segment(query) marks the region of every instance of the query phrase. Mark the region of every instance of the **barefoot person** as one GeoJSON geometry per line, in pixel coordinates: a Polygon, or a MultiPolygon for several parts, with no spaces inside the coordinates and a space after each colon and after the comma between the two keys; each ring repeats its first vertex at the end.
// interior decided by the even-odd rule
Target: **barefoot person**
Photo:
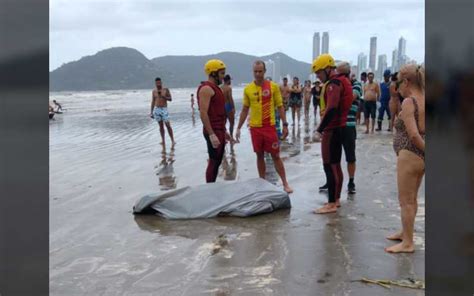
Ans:
{"type": "Polygon", "coordinates": [[[320,103],[319,102],[321,89],[320,85],[320,81],[316,80],[318,81],[315,81],[311,90],[313,106],[314,110],[314,119],[315,125],[317,122],[317,110],[320,103]]]}
{"type": "Polygon", "coordinates": [[[402,67],[398,74],[398,89],[402,97],[405,98],[401,106],[402,110],[395,121],[395,127],[396,131],[393,143],[394,149],[397,155],[397,178],[399,199],[401,210],[402,230],[395,234],[386,238],[392,240],[401,240],[401,242],[385,249],[385,251],[391,253],[414,252],[414,247],[413,236],[415,219],[418,207],[417,198],[418,191],[424,174],[425,168],[424,156],[425,150],[425,77],[424,68],[415,64],[410,64],[402,67]]]}
{"type": "Polygon", "coordinates": [[[390,94],[390,98],[389,105],[391,117],[391,126],[393,129],[395,119],[398,115],[399,111],[400,113],[401,105],[400,96],[397,89],[397,84],[396,86],[398,72],[397,72],[393,74],[392,73],[391,79],[390,90],[389,88],[390,94]]]}
{"type": "Polygon", "coordinates": [[[335,62],[331,55],[327,54],[323,54],[313,61],[312,70],[325,85],[324,92],[320,100],[325,100],[325,108],[324,115],[317,129],[318,133],[322,134],[321,145],[323,165],[326,176],[328,188],[328,202],[321,208],[314,211],[317,214],[335,213],[340,205],[340,197],[343,181],[343,175],[341,167],[342,147],[343,136],[341,131],[346,124],[349,111],[353,97],[352,94],[352,88],[348,79],[343,76],[336,73],[336,67],[335,62]]]}
{"type": "Polygon", "coordinates": [[[303,90],[304,108],[304,114],[305,118],[308,118],[309,116],[309,112],[311,101],[311,95],[312,97],[311,88],[311,82],[310,80],[306,80],[305,83],[303,90]]]}
{"type": "Polygon", "coordinates": [[[229,123],[229,130],[231,137],[233,137],[233,133],[235,120],[235,108],[234,101],[232,96],[231,77],[231,76],[227,74],[224,78],[224,83],[222,87],[221,88],[224,95],[225,101],[225,107],[226,113],[229,123]]]}
{"type": "Polygon", "coordinates": [[[194,112],[194,106],[195,102],[194,98],[194,94],[191,94],[191,99],[190,97],[191,104],[191,108],[194,112]]]}
{"type": "Polygon", "coordinates": [[[289,106],[290,106],[292,115],[292,125],[295,125],[295,114],[296,112],[298,125],[299,125],[300,121],[300,109],[302,105],[302,97],[301,99],[302,91],[301,86],[300,86],[298,77],[294,77],[293,79],[293,83],[291,87],[289,106]]]}
{"type": "Polygon", "coordinates": [[[170,138],[173,146],[175,143],[173,135],[173,131],[170,124],[169,118],[169,114],[167,108],[167,102],[172,100],[171,94],[168,88],[163,88],[161,78],[156,78],[155,81],[156,88],[152,92],[152,96],[150,117],[155,119],[159,125],[161,138],[162,140],[161,144],[165,145],[165,136],[164,125],[165,123],[170,138]]]}
{"type": "Polygon", "coordinates": [[[240,130],[246,119],[250,109],[250,131],[254,151],[257,157],[257,165],[259,177],[265,179],[266,168],[264,155],[266,151],[271,155],[275,168],[282,181],[284,189],[287,193],[293,192],[287,181],[283,162],[279,155],[280,147],[275,126],[275,106],[279,108],[280,117],[283,123],[283,133],[282,137],[285,138],[288,134],[288,125],[280,91],[278,85],[273,82],[263,79],[266,71],[265,63],[260,60],[256,60],[253,65],[254,81],[247,85],[244,90],[243,105],[236,133],[236,141],[239,142],[240,138],[240,130]]]}
{"type": "Polygon", "coordinates": [[[280,91],[283,99],[283,103],[285,111],[285,112],[288,111],[289,107],[289,102],[291,91],[291,89],[289,85],[288,84],[288,80],[285,76],[283,79],[283,83],[284,84],[280,85],[280,91]]]}
{"type": "Polygon", "coordinates": [[[366,134],[370,133],[369,132],[369,118],[373,119],[372,120],[372,124],[371,133],[374,133],[376,113],[377,106],[377,102],[380,96],[380,89],[378,84],[374,80],[374,75],[371,71],[368,74],[368,82],[364,86],[364,100],[365,114],[366,134]]]}
{"type": "Polygon", "coordinates": [[[367,72],[362,72],[360,76],[361,82],[362,91],[362,95],[359,101],[359,109],[357,115],[357,124],[361,124],[365,124],[365,111],[364,94],[364,87],[367,81],[367,72]],[[361,123],[361,114],[363,114],[364,116],[364,121],[361,123]]]}
{"type": "Polygon", "coordinates": [[[387,131],[391,131],[392,130],[391,119],[391,114],[389,109],[390,93],[390,86],[391,82],[390,81],[391,71],[387,69],[383,72],[384,81],[380,83],[380,89],[381,93],[380,98],[380,105],[377,122],[378,126],[376,130],[377,131],[381,131],[382,129],[382,124],[384,117],[385,113],[387,114],[389,126],[387,131]]]}
{"type": "Polygon", "coordinates": [[[215,182],[219,171],[219,167],[222,161],[224,155],[226,140],[233,142],[230,136],[226,131],[226,121],[225,98],[221,88],[217,85],[221,84],[224,77],[226,66],[221,60],[212,59],[207,62],[204,67],[205,72],[208,76],[208,80],[201,83],[197,91],[197,98],[200,115],[203,125],[203,134],[207,144],[208,153],[209,157],[208,164],[206,171],[206,182],[209,183],[215,182]]]}

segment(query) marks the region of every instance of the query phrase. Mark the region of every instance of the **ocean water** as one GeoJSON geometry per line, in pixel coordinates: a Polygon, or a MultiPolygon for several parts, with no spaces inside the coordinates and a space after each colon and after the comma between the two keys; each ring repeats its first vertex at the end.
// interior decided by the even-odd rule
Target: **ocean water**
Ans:
{"type": "MultiPolygon", "coordinates": [[[[103,178],[103,186],[113,186],[117,181],[117,177],[130,175],[145,180],[151,175],[154,179],[149,181],[159,186],[146,187],[150,190],[165,190],[183,186],[201,184],[204,179],[204,173],[207,162],[207,149],[202,134],[202,125],[195,100],[195,110],[191,110],[190,95],[196,89],[171,89],[173,100],[168,105],[171,123],[177,144],[171,150],[170,139],[166,134],[166,149],[158,144],[161,140],[157,123],[149,117],[152,90],[101,91],[95,92],[52,92],[49,99],[59,101],[65,110],[63,114],[57,114],[50,122],[50,172],[51,184],[50,189],[53,196],[60,195],[67,191],[65,186],[87,187],[94,180],[103,178]]],[[[219,180],[234,180],[243,177],[257,177],[255,159],[250,140],[250,136],[246,128],[242,128],[241,143],[234,146],[232,150],[228,144],[219,180]],[[242,170],[236,169],[241,165],[242,170]]],[[[300,143],[300,136],[304,133],[304,144],[312,140],[313,126],[309,125],[295,132],[289,143],[300,143]]],[[[296,155],[302,149],[301,145],[282,145],[282,155],[296,155]]],[[[241,108],[243,88],[234,88],[233,93],[238,115],[241,108]]],[[[278,178],[272,178],[276,184],[278,178]]]]}

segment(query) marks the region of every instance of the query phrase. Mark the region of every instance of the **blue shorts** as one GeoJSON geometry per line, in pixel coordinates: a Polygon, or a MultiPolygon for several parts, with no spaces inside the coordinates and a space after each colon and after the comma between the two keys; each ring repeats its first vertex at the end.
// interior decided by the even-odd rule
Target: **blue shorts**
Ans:
{"type": "Polygon", "coordinates": [[[154,118],[158,123],[163,121],[165,122],[169,122],[169,115],[166,107],[155,107],[153,110],[153,114],[154,118]]]}
{"type": "Polygon", "coordinates": [[[232,104],[228,102],[229,103],[225,103],[225,108],[226,114],[229,114],[233,109],[233,108],[232,104]]]}

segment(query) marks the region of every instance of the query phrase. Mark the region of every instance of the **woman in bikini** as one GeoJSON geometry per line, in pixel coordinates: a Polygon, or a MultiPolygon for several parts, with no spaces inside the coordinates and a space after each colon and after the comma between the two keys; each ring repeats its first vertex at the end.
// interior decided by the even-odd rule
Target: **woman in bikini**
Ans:
{"type": "Polygon", "coordinates": [[[418,190],[424,175],[425,167],[424,155],[425,149],[425,72],[424,68],[415,64],[410,64],[402,67],[398,74],[397,88],[401,96],[405,98],[401,106],[401,111],[396,119],[394,124],[396,131],[393,143],[394,149],[397,155],[397,172],[398,194],[401,210],[402,230],[386,238],[390,240],[400,241],[399,243],[385,249],[386,252],[393,253],[409,253],[414,252],[413,234],[414,230],[414,224],[418,206],[417,199],[418,190]]]}

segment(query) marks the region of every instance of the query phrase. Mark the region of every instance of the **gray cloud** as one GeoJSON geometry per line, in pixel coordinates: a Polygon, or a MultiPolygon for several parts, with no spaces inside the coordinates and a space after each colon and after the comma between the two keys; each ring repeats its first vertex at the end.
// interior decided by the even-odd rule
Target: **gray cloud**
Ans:
{"type": "Polygon", "coordinates": [[[391,60],[391,51],[396,47],[399,37],[403,35],[407,40],[407,53],[411,57],[421,61],[424,57],[424,3],[420,1],[403,1],[395,3],[388,3],[381,1],[362,2],[358,1],[298,1],[294,2],[262,1],[256,2],[242,1],[237,3],[228,1],[175,1],[171,2],[159,1],[123,1],[119,2],[105,1],[52,0],[50,8],[50,68],[54,69],[62,64],[113,46],[129,46],[137,49],[150,58],[165,55],[196,55],[214,53],[221,51],[236,51],[249,54],[261,55],[281,51],[299,60],[310,62],[312,53],[312,36],[315,31],[330,31],[330,51],[337,58],[355,61],[359,52],[363,51],[368,53],[369,37],[375,34],[378,38],[378,54],[387,53],[389,64],[391,60]]]}

